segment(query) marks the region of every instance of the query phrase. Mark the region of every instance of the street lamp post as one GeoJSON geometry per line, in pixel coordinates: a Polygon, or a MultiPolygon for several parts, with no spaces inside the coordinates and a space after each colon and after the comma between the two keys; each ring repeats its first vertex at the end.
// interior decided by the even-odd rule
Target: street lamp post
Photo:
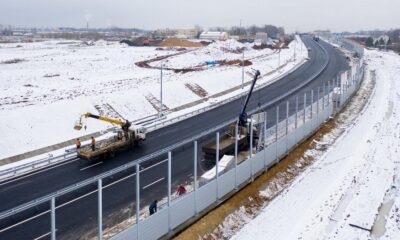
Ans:
{"type": "Polygon", "coordinates": [[[296,35],[295,34],[294,48],[294,61],[296,61],[296,51],[297,43],[296,45],[297,41],[296,35]]]}
{"type": "Polygon", "coordinates": [[[242,90],[244,87],[244,51],[243,49],[242,56],[242,90]]]}
{"type": "Polygon", "coordinates": [[[278,70],[280,66],[280,55],[281,47],[279,44],[278,57],[278,70]]]}
{"type": "Polygon", "coordinates": [[[161,61],[160,74],[160,104],[159,117],[161,118],[163,114],[163,87],[162,83],[163,79],[163,65],[161,61]]]}

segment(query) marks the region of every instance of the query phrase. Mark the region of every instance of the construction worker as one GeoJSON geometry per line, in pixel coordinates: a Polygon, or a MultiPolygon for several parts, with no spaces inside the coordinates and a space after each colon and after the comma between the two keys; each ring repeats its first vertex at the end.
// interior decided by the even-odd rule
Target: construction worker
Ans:
{"type": "Polygon", "coordinates": [[[236,127],[234,123],[231,123],[229,126],[230,135],[233,136],[234,136],[235,132],[235,127],[236,127]]]}
{"type": "Polygon", "coordinates": [[[129,135],[128,131],[124,131],[124,136],[126,141],[129,141],[129,135]]]}
{"type": "Polygon", "coordinates": [[[181,184],[178,188],[176,192],[177,195],[180,196],[186,193],[186,189],[185,189],[184,185],[181,184]]]}
{"type": "Polygon", "coordinates": [[[154,200],[149,206],[149,211],[150,215],[155,214],[153,213],[157,212],[157,200],[154,200]]]}
{"type": "Polygon", "coordinates": [[[91,145],[92,151],[95,151],[95,145],[96,141],[94,137],[92,135],[91,140],[91,145]]]}
{"type": "Polygon", "coordinates": [[[77,138],[75,142],[76,146],[76,148],[79,152],[81,145],[81,143],[79,138],[77,138]]]}

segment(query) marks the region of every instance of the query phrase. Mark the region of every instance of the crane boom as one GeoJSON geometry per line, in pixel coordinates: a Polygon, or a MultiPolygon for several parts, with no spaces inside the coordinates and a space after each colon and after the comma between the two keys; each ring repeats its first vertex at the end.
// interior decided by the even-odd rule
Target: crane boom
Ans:
{"type": "Polygon", "coordinates": [[[131,125],[131,124],[128,120],[124,121],[107,117],[103,116],[96,115],[89,112],[82,115],[79,121],[74,127],[74,129],[79,130],[82,128],[82,118],[92,118],[107,122],[118,125],[120,125],[124,131],[128,131],[128,130],[131,125]]]}
{"type": "Polygon", "coordinates": [[[86,118],[92,118],[97,119],[114,124],[122,126],[125,124],[125,121],[123,121],[116,119],[110,118],[103,116],[96,115],[88,112],[88,113],[83,114],[82,116],[84,116],[86,118]]]}
{"type": "Polygon", "coordinates": [[[247,122],[247,116],[246,109],[251,96],[256,82],[258,77],[260,76],[260,71],[258,70],[256,70],[251,87],[250,88],[249,92],[247,96],[244,104],[242,108],[241,112],[239,116],[239,126],[245,126],[247,122]]]}

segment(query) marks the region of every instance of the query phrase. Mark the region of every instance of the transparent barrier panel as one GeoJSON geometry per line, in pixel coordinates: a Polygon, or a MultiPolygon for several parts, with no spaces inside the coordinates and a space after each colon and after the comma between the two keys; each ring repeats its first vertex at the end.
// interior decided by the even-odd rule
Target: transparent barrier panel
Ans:
{"type": "MultiPolygon", "coordinates": [[[[50,201],[40,205],[21,212],[10,217],[2,220],[0,220],[0,239],[50,239],[50,230],[51,232],[50,224],[51,220],[50,215],[50,201]]],[[[56,206],[60,205],[56,202],[56,206]]]]}
{"type": "Polygon", "coordinates": [[[241,163],[237,166],[237,184],[239,185],[243,183],[249,179],[250,177],[250,161],[247,160],[241,163]]]}
{"type": "Polygon", "coordinates": [[[296,136],[298,131],[297,130],[297,129],[293,131],[288,134],[288,150],[292,149],[296,144],[297,143],[296,139],[297,140],[296,136]]]}
{"type": "MultiPolygon", "coordinates": [[[[131,226],[124,230],[120,233],[111,238],[113,240],[123,240],[128,239],[133,240],[137,240],[137,226],[136,224],[132,226],[131,226]]],[[[107,235],[106,237],[108,238],[107,235]]]]}
{"type": "MultiPolygon", "coordinates": [[[[136,223],[136,173],[135,168],[131,168],[123,172],[116,174],[109,178],[103,179],[103,188],[102,193],[103,203],[103,230],[104,234],[110,237],[120,232],[126,227],[136,223]],[[119,196],[122,191],[124,193],[124,197],[119,196]]],[[[142,212],[148,212],[144,208],[142,212]]]]}
{"type": "Polygon", "coordinates": [[[165,234],[168,233],[169,228],[168,225],[169,224],[168,217],[168,208],[163,208],[155,213],[144,220],[139,222],[139,239],[148,239],[150,240],[155,239],[153,240],[158,239],[165,234]]]}
{"type": "Polygon", "coordinates": [[[269,167],[273,165],[276,161],[276,143],[274,143],[270,145],[265,149],[265,162],[267,167],[269,167]]]}
{"type": "Polygon", "coordinates": [[[265,163],[264,156],[264,151],[262,151],[254,155],[253,156],[252,160],[253,162],[252,167],[252,171],[253,175],[264,169],[264,161],[265,163]]]}
{"type": "Polygon", "coordinates": [[[287,136],[283,137],[279,139],[278,138],[277,145],[277,154],[278,158],[279,158],[286,154],[287,148],[287,137],[285,137],[287,136]]]}
{"type": "Polygon", "coordinates": [[[221,198],[231,191],[235,188],[235,169],[231,169],[231,170],[225,173],[219,177],[218,182],[218,197],[221,198]]]}
{"type": "MultiPolygon", "coordinates": [[[[83,239],[89,239],[97,236],[98,222],[98,198],[97,183],[84,187],[63,196],[59,198],[56,211],[56,221],[57,239],[72,239],[78,236],[83,239]]],[[[110,208],[106,208],[106,211],[112,211],[112,207],[110,208]]]]}
{"type": "Polygon", "coordinates": [[[170,211],[171,221],[171,228],[174,228],[178,226],[187,220],[195,214],[195,196],[194,192],[191,192],[186,194],[175,200],[171,203],[170,211]]]}
{"type": "Polygon", "coordinates": [[[216,189],[216,180],[213,180],[211,181],[205,185],[199,188],[197,193],[196,194],[196,203],[197,211],[199,212],[203,210],[217,200],[216,189]]]}

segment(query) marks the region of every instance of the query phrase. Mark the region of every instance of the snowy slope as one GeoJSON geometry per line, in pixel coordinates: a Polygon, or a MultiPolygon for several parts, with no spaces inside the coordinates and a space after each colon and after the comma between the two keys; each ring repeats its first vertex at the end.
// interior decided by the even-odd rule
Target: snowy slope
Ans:
{"type": "MultiPolygon", "coordinates": [[[[137,62],[177,53],[174,49],[160,51],[153,47],[128,47],[123,44],[100,41],[88,45],[77,41],[45,41],[33,43],[0,44],[0,133],[6,140],[0,141],[0,159],[54,144],[109,128],[112,125],[92,120],[88,120],[88,130],[79,132],[71,129],[82,113],[89,111],[107,116],[134,120],[158,113],[148,99],[159,100],[159,87],[160,71],[156,69],[143,68],[136,65],[137,62]],[[16,63],[5,64],[16,59],[16,63]]],[[[164,71],[163,80],[163,103],[171,109],[203,98],[187,88],[185,84],[194,83],[204,89],[209,95],[223,91],[241,84],[241,68],[237,66],[222,66],[198,72],[192,72],[184,74],[171,71],[164,71]]],[[[294,44],[281,52],[281,64],[288,64],[280,71],[266,77],[258,83],[265,83],[291,69],[304,59],[307,54],[305,50],[301,53],[301,40],[296,45],[297,59],[293,62],[294,44]]],[[[259,68],[263,74],[270,72],[278,66],[277,53],[265,57],[265,51],[251,50],[252,57],[257,57],[252,65],[244,69],[247,73],[252,68],[259,68]]],[[[207,54],[196,48],[199,53],[195,59],[191,54],[192,50],[182,55],[186,64],[194,65],[207,54]]],[[[232,54],[241,56],[241,54],[226,52],[221,52],[205,57],[215,59],[222,57],[229,58],[232,54]]],[[[232,47],[241,47],[243,44],[231,42],[232,47]]],[[[202,107],[215,103],[211,100],[202,107]]],[[[246,82],[252,78],[246,73],[246,82]]],[[[226,44],[217,42],[214,47],[226,44]]],[[[179,67],[179,60],[173,67],[179,67]]],[[[174,111],[173,116],[180,114],[174,111]]]]}
{"type": "Polygon", "coordinates": [[[369,239],[384,236],[384,239],[397,239],[400,233],[399,222],[399,188],[398,151],[400,147],[400,135],[398,131],[400,124],[400,119],[397,115],[400,111],[400,82],[398,81],[400,73],[400,56],[393,53],[384,53],[373,51],[366,51],[366,55],[368,66],[367,70],[376,70],[376,87],[368,105],[354,123],[347,126],[344,134],[309,169],[299,176],[291,186],[264,208],[262,212],[235,235],[232,239],[369,239]],[[396,200],[389,215],[389,219],[386,225],[387,230],[385,235],[385,220],[382,225],[375,221],[382,204],[394,199],[396,200]],[[372,232],[358,228],[373,229],[372,232]],[[390,192],[394,192],[391,197],[390,192]]]}

